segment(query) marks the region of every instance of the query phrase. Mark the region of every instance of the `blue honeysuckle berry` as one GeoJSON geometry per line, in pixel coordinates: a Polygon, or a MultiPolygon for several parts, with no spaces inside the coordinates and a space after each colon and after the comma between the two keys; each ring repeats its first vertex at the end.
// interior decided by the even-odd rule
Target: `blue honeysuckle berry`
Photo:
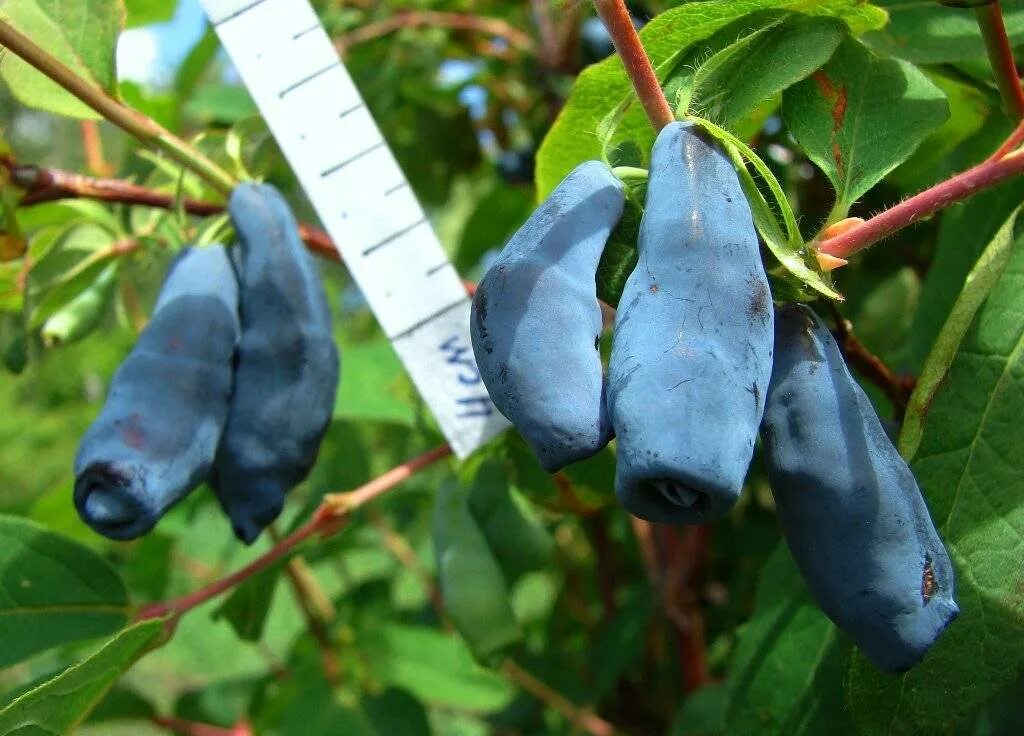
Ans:
{"type": "Polygon", "coordinates": [[[659,523],[705,523],[727,512],[738,498],[751,460],[771,372],[773,341],[772,299],[747,201],[730,159],[689,123],[672,123],[660,132],[653,151],[646,205],[638,242],[639,260],[620,297],[607,380],[609,410],[618,445],[616,493],[627,510],[640,518],[659,523]]]}
{"type": "Polygon", "coordinates": [[[775,363],[761,432],[771,486],[787,543],[815,599],[823,610],[879,669],[900,673],[917,664],[959,611],[954,599],[954,574],[950,559],[936,531],[914,475],[889,438],[867,396],[850,374],[832,334],[811,309],[800,304],[780,308],[776,317],[775,363]]]}
{"type": "Polygon", "coordinates": [[[508,243],[478,286],[472,306],[471,333],[475,357],[487,390],[497,409],[513,423],[546,469],[551,472],[599,452],[611,438],[611,426],[607,414],[598,342],[602,329],[602,315],[596,292],[596,270],[608,237],[620,218],[624,204],[624,188],[605,164],[593,160],[576,168],[550,195],[508,243]]]}
{"type": "Polygon", "coordinates": [[[240,286],[241,337],[236,358],[235,387],[223,436],[210,482],[238,538],[250,544],[281,512],[286,494],[309,474],[332,417],[341,361],[333,337],[329,307],[319,274],[299,236],[297,224],[285,200],[271,185],[239,184],[230,197],[228,210],[238,236],[235,258],[240,286]]]}
{"type": "Polygon", "coordinates": [[[232,386],[232,358],[239,339],[238,288],[229,258],[223,246],[184,249],[169,270],[150,320],[131,352],[113,377],[103,411],[83,437],[75,462],[74,502],[82,519],[99,533],[117,540],[134,539],[150,531],[166,511],[205,479],[212,464],[226,418],[232,386]]]}

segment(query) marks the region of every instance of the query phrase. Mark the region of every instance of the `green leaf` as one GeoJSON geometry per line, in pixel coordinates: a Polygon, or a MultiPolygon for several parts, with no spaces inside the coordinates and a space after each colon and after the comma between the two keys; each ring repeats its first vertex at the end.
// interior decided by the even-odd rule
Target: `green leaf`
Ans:
{"type": "Polygon", "coordinates": [[[623,591],[614,614],[602,623],[596,631],[588,655],[592,681],[584,697],[587,702],[598,702],[610,692],[631,667],[635,666],[644,657],[644,642],[649,633],[652,609],[652,597],[648,589],[638,586],[623,591]]]}
{"type": "Polygon", "coordinates": [[[148,720],[156,715],[156,710],[151,703],[133,691],[124,687],[116,686],[109,690],[103,698],[90,713],[88,719],[88,723],[122,720],[148,720]]]}
{"type": "Polygon", "coordinates": [[[245,641],[255,642],[261,639],[281,570],[281,565],[275,565],[237,586],[212,615],[215,620],[223,618],[227,620],[240,638],[245,641]]]}
{"type": "Polygon", "coordinates": [[[526,220],[532,212],[533,194],[531,188],[495,185],[475,203],[475,208],[465,221],[453,260],[458,272],[463,273],[478,265],[487,251],[503,247],[507,240],[526,220]]]}
{"type": "Polygon", "coordinates": [[[406,736],[430,736],[431,732],[426,711],[421,703],[405,691],[393,688],[377,695],[367,695],[362,699],[361,704],[363,710],[376,731],[381,736],[399,735],[406,736]]]}
{"type": "MultiPolygon", "coordinates": [[[[964,60],[985,55],[985,48],[974,10],[967,8],[942,7],[938,2],[908,2],[904,0],[876,0],[877,4],[886,7],[890,15],[890,22],[883,29],[865,35],[863,40],[881,53],[924,64],[931,64],[964,60]]],[[[1000,4],[1008,36],[1013,47],[1024,43],[1024,0],[1002,0],[1000,4]]]]}
{"type": "Polygon", "coordinates": [[[990,242],[967,277],[965,284],[946,322],[935,341],[931,354],[925,364],[907,408],[904,424],[900,437],[900,452],[905,457],[913,458],[918,450],[927,416],[936,393],[945,379],[962,341],[978,310],[1004,272],[1014,248],[1020,248],[1021,237],[1015,238],[1015,223],[1020,210],[1018,206],[990,242]]]}
{"type": "Polygon", "coordinates": [[[879,279],[871,281],[864,279],[860,285],[868,288],[859,297],[859,305],[852,319],[861,342],[877,355],[888,356],[905,344],[912,320],[917,307],[921,289],[921,278],[911,266],[904,266],[879,279]]]}
{"type": "Polygon", "coordinates": [[[127,13],[126,27],[130,28],[168,21],[174,16],[178,0],[123,0],[127,13]]]}
{"type": "Polygon", "coordinates": [[[702,687],[687,698],[681,710],[673,722],[668,736],[720,736],[726,733],[725,716],[728,692],[726,685],[714,683],[702,687]]]}
{"type": "Polygon", "coordinates": [[[960,715],[968,713],[1016,679],[1024,666],[1024,598],[1021,594],[1020,561],[1024,550],[1024,435],[1019,429],[1024,406],[1024,248],[1017,242],[1003,274],[973,321],[932,400],[912,467],[927,497],[934,518],[955,565],[960,616],[943,635],[923,663],[900,677],[883,676],[859,656],[851,663],[846,688],[852,713],[864,734],[911,734],[944,732],[960,715]]]}
{"type": "Polygon", "coordinates": [[[185,104],[185,115],[205,125],[219,124],[230,126],[259,112],[247,89],[238,85],[206,84],[197,88],[185,104]]]}
{"type": "Polygon", "coordinates": [[[26,367],[28,360],[28,340],[24,322],[20,314],[0,314],[0,361],[8,371],[14,374],[20,374],[26,367]]]}
{"type": "Polygon", "coordinates": [[[439,582],[446,612],[477,658],[484,663],[494,660],[521,638],[521,632],[511,606],[508,583],[476,520],[470,511],[466,492],[456,478],[449,478],[441,484],[435,503],[433,522],[433,537],[439,582]]]}
{"type": "Polygon", "coordinates": [[[911,371],[917,372],[933,347],[963,288],[967,276],[999,228],[1024,199],[1024,181],[1017,179],[980,193],[943,213],[938,233],[934,256],[922,287],[921,300],[904,348],[899,356],[911,371]]]}
{"type": "Polygon", "coordinates": [[[886,178],[889,183],[904,192],[918,192],[950,177],[966,166],[961,154],[963,144],[968,141],[983,144],[987,143],[984,137],[978,135],[989,116],[1003,117],[998,102],[977,88],[931,73],[929,77],[946,95],[950,109],[950,118],[921,144],[913,155],[886,178]]]}
{"type": "MultiPolygon", "coordinates": [[[[78,75],[113,94],[116,88],[115,59],[116,42],[124,22],[124,7],[119,0],[84,0],[77,2],[62,0],[7,0],[3,6],[4,20],[35,42],[78,75]]],[[[28,106],[71,117],[95,119],[101,117],[54,82],[44,76],[12,53],[6,52],[0,61],[0,73],[18,100],[28,106]]]]}
{"type": "MultiPolygon", "coordinates": [[[[694,105],[702,117],[707,117],[727,128],[756,108],[758,104],[805,78],[828,61],[846,35],[846,26],[837,18],[789,15],[733,43],[697,68],[693,83],[695,92],[694,105]]],[[[674,74],[666,80],[671,83],[674,74]]]]}
{"type": "Polygon", "coordinates": [[[853,736],[852,724],[842,702],[841,676],[850,646],[831,622],[814,603],[784,543],[780,544],[765,564],[758,586],[756,608],[751,620],[741,631],[732,663],[726,733],[733,736],[816,736],[825,732],[835,736],[853,736]]]}
{"type": "Polygon", "coordinates": [[[51,346],[67,344],[84,338],[99,326],[111,302],[117,282],[119,263],[115,262],[104,267],[93,283],[88,285],[53,312],[42,325],[41,334],[44,344],[51,346]]]}
{"type": "Polygon", "coordinates": [[[20,279],[22,275],[23,264],[19,262],[12,263],[0,263],[0,315],[20,315],[24,300],[22,291],[20,287],[20,279]]]}
{"type": "Polygon", "coordinates": [[[419,699],[435,705],[448,706],[464,710],[490,712],[503,708],[510,702],[514,694],[513,688],[500,676],[483,668],[476,663],[464,643],[435,629],[391,624],[387,624],[361,633],[359,639],[361,649],[375,677],[386,683],[406,690],[419,699]]]}
{"type": "MultiPolygon", "coordinates": [[[[817,16],[829,16],[841,19],[856,33],[881,26],[886,20],[885,12],[858,0],[733,0],[729,2],[688,3],[659,14],[641,32],[641,38],[654,65],[659,68],[668,61],[670,69],[675,60],[694,43],[709,37],[729,24],[751,13],[768,9],[787,10],[817,16]]],[[[540,148],[537,161],[538,196],[545,198],[575,166],[584,161],[601,158],[601,141],[596,134],[601,121],[631,90],[619,57],[613,56],[584,70],[577,80],[571,96],[540,148]]],[[[624,120],[619,133],[625,140],[636,138],[650,126],[640,112],[636,111],[624,120]]]]}
{"type": "MultiPolygon", "coordinates": [[[[846,637],[818,610],[784,544],[779,544],[764,566],[757,593],[756,608],[749,624],[740,629],[737,650],[729,670],[731,698],[729,727],[720,731],[731,736],[738,734],[791,734],[853,736],[854,726],[843,698],[842,683],[851,647],[846,637]]],[[[779,536],[773,529],[772,538],[779,536]]]]}
{"type": "Polygon", "coordinates": [[[334,419],[397,423],[404,426],[413,426],[416,421],[415,399],[403,368],[389,341],[381,337],[367,342],[343,345],[345,380],[341,382],[335,404],[334,419]]]}
{"type": "Polygon", "coordinates": [[[179,68],[174,81],[174,89],[180,99],[185,100],[189,99],[195,90],[199,81],[210,67],[220,47],[219,40],[212,26],[207,25],[203,34],[193,47],[179,68]]]}
{"type": "Polygon", "coordinates": [[[848,38],[839,48],[828,64],[809,78],[786,91],[783,96],[784,119],[804,151],[828,176],[837,193],[837,203],[831,219],[840,220],[856,200],[908,157],[928,135],[944,123],[950,112],[943,92],[914,66],[906,62],[878,57],[860,43],[848,38]]]}
{"type": "Polygon", "coordinates": [[[61,736],[70,732],[83,721],[125,671],[140,657],[157,643],[165,632],[163,620],[152,620],[137,624],[122,631],[88,659],[70,667],[56,677],[24,694],[0,711],[0,735],[35,736],[61,736]]]}
{"type": "Polygon", "coordinates": [[[507,468],[502,461],[491,457],[482,464],[472,482],[468,495],[468,506],[502,572],[507,583],[512,584],[527,572],[543,569],[550,562],[553,550],[553,539],[528,506],[514,496],[509,484],[507,468]]]}
{"type": "MultiPolygon", "coordinates": [[[[87,290],[102,280],[111,260],[118,256],[114,247],[116,235],[105,227],[95,222],[84,222],[67,226],[29,272],[28,291],[31,302],[30,322],[33,328],[40,327],[51,317],[72,303],[87,290]]],[[[111,281],[105,288],[111,288],[111,281]]]]}
{"type": "Polygon", "coordinates": [[[16,517],[0,516],[0,642],[0,667],[9,665],[36,653],[57,645],[105,635],[125,625],[128,614],[127,594],[123,583],[109,564],[89,549],[25,520],[16,517]]]}
{"type": "Polygon", "coordinates": [[[598,298],[613,307],[617,307],[625,282],[634,269],[638,260],[637,242],[644,211],[644,203],[646,192],[646,182],[638,183],[626,181],[626,197],[622,217],[611,234],[605,246],[596,275],[598,298]]]}

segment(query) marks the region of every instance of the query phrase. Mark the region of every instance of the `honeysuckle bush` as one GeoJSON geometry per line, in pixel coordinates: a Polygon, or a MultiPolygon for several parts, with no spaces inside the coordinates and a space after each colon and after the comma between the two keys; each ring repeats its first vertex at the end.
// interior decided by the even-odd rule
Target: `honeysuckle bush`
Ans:
{"type": "MultiPolygon", "coordinates": [[[[919,667],[897,677],[877,672],[812,602],[780,535],[763,466],[756,457],[741,501],[727,517],[707,527],[656,527],[630,518],[614,500],[614,447],[551,477],[512,433],[495,440],[463,464],[455,460],[327,240],[272,138],[208,27],[161,79],[145,84],[118,78],[114,51],[122,32],[168,21],[179,7],[173,0],[8,0],[0,6],[3,231],[0,235],[0,691],[0,733],[362,734],[1008,734],[1020,732],[1024,499],[1024,252],[1016,219],[1024,188],[1017,130],[1024,106],[1011,52],[1024,41],[1024,3],[1006,1],[968,9],[893,0],[717,0],[629,4],[673,117],[695,121],[727,151],[741,174],[776,299],[809,302],[834,328],[849,361],[914,471],[955,567],[960,615],[919,667]],[[147,317],[172,254],[186,243],[230,242],[222,178],[267,180],[283,191],[304,223],[331,301],[344,370],[330,429],[310,478],[291,493],[282,520],[250,548],[238,543],[208,488],[198,488],[140,541],[110,543],[79,522],[71,498],[73,452],[147,317]],[[67,67],[54,81],[31,68],[10,29],[67,67]],[[490,562],[438,573],[434,551],[454,544],[490,562]],[[92,96],[72,95],[70,78],[87,81],[92,96]],[[100,98],[118,102],[101,116],[90,103],[100,98]],[[157,122],[181,143],[152,135],[157,122]],[[466,616],[465,598],[488,603],[466,616]]],[[[391,1],[314,4],[462,276],[476,282],[500,247],[567,172],[587,159],[604,159],[627,185],[626,213],[601,260],[597,293],[614,306],[632,266],[654,131],[644,112],[651,90],[633,90],[618,54],[607,57],[589,3],[391,1]]]]}

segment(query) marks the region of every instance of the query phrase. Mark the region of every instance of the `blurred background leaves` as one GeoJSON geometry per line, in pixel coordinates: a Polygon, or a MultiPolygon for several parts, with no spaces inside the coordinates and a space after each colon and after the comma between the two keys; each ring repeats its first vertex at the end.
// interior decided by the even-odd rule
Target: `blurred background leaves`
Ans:
{"type": "MultiPolygon", "coordinates": [[[[744,498],[733,513],[708,529],[656,528],[630,520],[614,503],[612,449],[553,477],[542,471],[516,436],[502,437],[461,468],[449,463],[422,473],[360,512],[337,537],[302,549],[301,566],[279,565],[185,617],[167,643],[158,623],[128,628],[103,645],[141,604],[194,591],[270,549],[270,538],[241,549],[207,489],[200,488],[142,541],[113,545],[82,526],[70,502],[70,468],[78,439],[100,406],[107,382],[145,322],[172,252],[186,242],[226,237],[223,219],[147,207],[76,200],[25,202],[24,164],[135,182],[173,198],[215,198],[195,176],[146,151],[8,53],[0,61],[0,123],[4,227],[0,254],[0,615],[4,659],[0,734],[32,721],[49,733],[168,733],[185,721],[260,734],[578,734],[553,695],[592,709],[627,734],[1019,734],[1021,523],[1024,483],[1016,418],[1024,411],[1020,250],[1015,232],[1003,270],[939,367],[944,379],[924,414],[916,468],[957,564],[964,613],[927,663],[902,679],[872,672],[810,600],[779,536],[763,471],[755,459],[744,498]],[[436,564],[438,497],[488,561],[485,586],[462,572],[454,578],[478,615],[475,620],[445,609],[446,572],[436,564]],[[490,589],[492,607],[473,599],[490,589]]],[[[843,214],[866,217],[985,158],[1016,124],[1004,113],[972,12],[931,3],[773,0],[647,1],[629,6],[670,93],[699,77],[690,107],[751,144],[777,179],[806,239],[843,214]]],[[[584,1],[317,0],[314,4],[463,277],[474,281],[536,203],[576,162],[603,154],[597,126],[630,92],[603,29],[584,1]]],[[[195,144],[224,167],[270,180],[287,194],[301,220],[317,224],[279,151],[193,0],[7,0],[3,16],[84,76],[195,144]]],[[[836,274],[842,312],[864,345],[900,373],[919,374],[960,296],[978,259],[1022,200],[1021,182],[1009,182],[898,234],[836,274]]],[[[280,532],[303,522],[325,493],[348,490],[442,441],[343,266],[321,259],[346,366],[332,425],[314,473],[290,498],[280,532]]],[[[633,104],[608,144],[618,162],[643,167],[653,134],[633,104]]],[[[615,295],[633,255],[627,234],[602,278],[603,293],[615,295]]],[[[1024,43],[1024,2],[1001,2],[1011,43],[1024,43]]],[[[898,413],[882,392],[866,384],[884,418],[898,413]]]]}

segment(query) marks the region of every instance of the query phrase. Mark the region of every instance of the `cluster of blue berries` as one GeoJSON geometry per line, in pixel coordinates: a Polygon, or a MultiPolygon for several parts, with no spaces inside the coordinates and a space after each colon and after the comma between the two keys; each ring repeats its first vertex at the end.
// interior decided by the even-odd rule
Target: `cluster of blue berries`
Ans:
{"type": "Polygon", "coordinates": [[[242,184],[233,191],[228,208],[239,242],[231,252],[219,245],[183,249],[171,266],[150,320],[134,348],[113,377],[104,408],[83,438],[75,462],[74,502],[82,519],[101,534],[121,541],[149,532],[168,509],[204,481],[211,485],[238,538],[249,544],[280,514],[286,493],[308,475],[331,417],[339,374],[339,358],[332,334],[329,307],[317,271],[299,237],[297,225],[285,200],[269,185],[242,184]]]}
{"type": "Polygon", "coordinates": [[[658,523],[707,523],[727,512],[739,498],[759,432],[786,541],[819,604],[877,666],[900,672],[916,664],[957,613],[952,567],[912,473],[884,431],[869,401],[848,371],[834,339],[810,309],[796,304],[775,310],[749,208],[731,160],[689,123],[672,123],[661,132],[653,149],[645,211],[638,239],[638,263],[626,283],[616,316],[611,355],[605,374],[598,347],[603,323],[594,280],[602,251],[624,208],[624,188],[604,163],[588,161],[570,174],[508,243],[477,289],[471,321],[474,352],[492,400],[530,445],[544,468],[551,472],[598,453],[614,436],[617,440],[616,495],[627,510],[638,517],[658,523]]]}

